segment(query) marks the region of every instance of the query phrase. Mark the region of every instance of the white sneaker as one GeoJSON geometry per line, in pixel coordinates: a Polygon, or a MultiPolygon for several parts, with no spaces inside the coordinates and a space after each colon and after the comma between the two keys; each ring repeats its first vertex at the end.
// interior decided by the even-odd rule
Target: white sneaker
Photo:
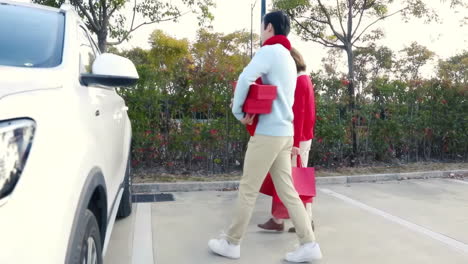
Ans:
{"type": "Polygon", "coordinates": [[[209,240],[208,245],[209,248],[215,253],[222,256],[233,259],[237,259],[240,258],[240,245],[236,245],[230,244],[226,239],[220,238],[222,239],[213,239],[209,240]]]}
{"type": "Polygon", "coordinates": [[[303,262],[309,262],[313,260],[318,260],[322,258],[322,253],[320,249],[319,244],[314,242],[310,242],[312,243],[307,243],[300,246],[299,247],[299,248],[292,252],[288,253],[287,254],[285,258],[287,261],[292,262],[298,263],[303,262]]]}

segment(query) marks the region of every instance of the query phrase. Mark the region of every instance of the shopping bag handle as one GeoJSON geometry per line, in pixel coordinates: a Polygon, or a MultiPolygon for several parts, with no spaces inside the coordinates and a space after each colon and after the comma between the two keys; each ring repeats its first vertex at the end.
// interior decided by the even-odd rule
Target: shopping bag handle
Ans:
{"type": "Polygon", "coordinates": [[[299,156],[298,154],[296,159],[297,161],[297,166],[298,168],[302,168],[303,167],[302,164],[303,164],[301,158],[300,154],[299,156]]]}

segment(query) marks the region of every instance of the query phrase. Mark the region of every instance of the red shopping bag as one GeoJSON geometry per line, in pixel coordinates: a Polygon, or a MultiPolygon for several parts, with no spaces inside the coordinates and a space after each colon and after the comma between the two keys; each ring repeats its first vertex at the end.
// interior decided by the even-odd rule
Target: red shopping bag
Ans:
{"type": "MultiPolygon", "coordinates": [[[[299,155],[297,158],[297,167],[292,167],[292,172],[293,184],[299,195],[304,204],[311,203],[316,195],[315,175],[315,171],[313,167],[302,167],[302,163],[299,155]]],[[[261,193],[272,196],[272,213],[274,217],[282,219],[286,219],[290,217],[286,208],[279,197],[274,186],[270,173],[269,172],[260,189],[261,193]]]]}

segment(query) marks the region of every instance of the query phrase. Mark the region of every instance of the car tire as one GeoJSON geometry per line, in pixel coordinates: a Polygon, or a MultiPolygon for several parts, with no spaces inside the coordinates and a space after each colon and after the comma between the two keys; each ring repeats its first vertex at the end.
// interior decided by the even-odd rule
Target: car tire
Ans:
{"type": "Polygon", "coordinates": [[[72,248],[73,255],[72,260],[70,264],[103,264],[102,253],[102,245],[100,232],[96,218],[94,214],[88,209],[86,209],[82,222],[78,231],[78,238],[72,248]]]}
{"type": "Polygon", "coordinates": [[[131,167],[130,160],[127,161],[127,166],[124,181],[124,189],[117,214],[117,218],[119,219],[127,217],[131,215],[132,209],[132,203],[131,182],[131,167]]]}

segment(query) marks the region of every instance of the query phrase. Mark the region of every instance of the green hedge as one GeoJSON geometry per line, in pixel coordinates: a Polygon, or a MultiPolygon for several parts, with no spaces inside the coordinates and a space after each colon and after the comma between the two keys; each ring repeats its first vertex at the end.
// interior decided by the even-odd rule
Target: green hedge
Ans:
{"type": "MultiPolygon", "coordinates": [[[[323,79],[319,76],[313,76],[316,84],[317,116],[316,133],[310,157],[311,164],[316,166],[335,167],[349,165],[352,151],[350,133],[351,122],[356,122],[358,138],[358,163],[387,162],[406,162],[428,160],[467,160],[468,146],[468,119],[467,86],[436,80],[426,80],[406,82],[376,79],[357,98],[357,115],[353,118],[347,109],[344,96],[345,88],[339,79],[323,79]]],[[[123,90],[122,94],[130,108],[129,113],[133,126],[133,167],[159,167],[170,172],[191,171],[199,171],[207,173],[220,173],[241,169],[244,154],[248,137],[244,127],[232,116],[229,106],[232,93],[230,83],[217,84],[217,90],[207,89],[219,94],[225,94],[216,100],[194,109],[192,102],[196,95],[199,101],[204,95],[189,92],[182,99],[176,94],[164,94],[155,89],[145,89],[123,90]]]]}

